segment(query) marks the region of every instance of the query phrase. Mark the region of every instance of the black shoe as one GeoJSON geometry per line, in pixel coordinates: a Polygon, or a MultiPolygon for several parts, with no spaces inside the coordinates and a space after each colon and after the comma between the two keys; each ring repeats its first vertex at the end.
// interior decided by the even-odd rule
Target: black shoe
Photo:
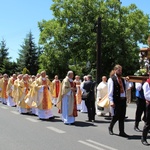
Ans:
{"type": "Polygon", "coordinates": [[[63,123],[66,125],[70,125],[70,123],[63,123]]]}
{"type": "Polygon", "coordinates": [[[114,134],[112,129],[109,127],[108,126],[109,134],[112,135],[114,134]]]}
{"type": "Polygon", "coordinates": [[[48,121],[50,119],[40,118],[39,119],[39,120],[44,121],[48,121]]]}
{"type": "Polygon", "coordinates": [[[51,120],[55,119],[55,117],[53,116],[48,119],[51,120]]]}
{"type": "Polygon", "coordinates": [[[19,113],[22,115],[28,115],[28,113],[19,113]]]}
{"type": "Polygon", "coordinates": [[[66,125],[75,125],[75,123],[63,123],[66,125]]]}
{"type": "Polygon", "coordinates": [[[87,122],[91,122],[93,121],[89,119],[87,120],[85,121],[87,122]]]}
{"type": "Polygon", "coordinates": [[[124,131],[123,133],[119,133],[119,136],[123,137],[127,137],[127,138],[131,136],[127,135],[124,131]]]}
{"type": "Polygon", "coordinates": [[[70,125],[75,125],[75,123],[70,123],[70,125]]]}
{"type": "Polygon", "coordinates": [[[134,130],[138,132],[142,132],[141,131],[138,127],[134,127],[134,130]]]}
{"type": "Polygon", "coordinates": [[[149,146],[150,144],[146,141],[148,140],[144,140],[143,136],[141,139],[142,144],[146,146],[149,146]]]}

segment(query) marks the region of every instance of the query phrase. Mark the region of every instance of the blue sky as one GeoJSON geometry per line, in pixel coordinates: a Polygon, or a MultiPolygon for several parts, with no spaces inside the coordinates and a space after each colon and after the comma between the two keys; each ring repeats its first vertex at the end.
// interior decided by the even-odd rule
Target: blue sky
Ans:
{"type": "MultiPolygon", "coordinates": [[[[43,19],[48,20],[52,19],[53,17],[52,12],[50,9],[51,3],[52,5],[52,0],[0,0],[1,7],[0,10],[0,40],[1,42],[3,38],[6,42],[6,45],[9,50],[9,56],[13,58],[11,59],[15,62],[17,57],[18,59],[18,51],[20,48],[21,50],[20,45],[22,45],[27,34],[31,31],[35,39],[35,43],[38,44],[39,35],[38,22],[42,21],[43,19]]],[[[139,9],[141,9],[145,14],[149,14],[150,16],[150,11],[149,7],[150,5],[150,1],[148,0],[121,0],[122,4],[122,5],[127,6],[131,4],[131,3],[135,3],[139,9]]]]}

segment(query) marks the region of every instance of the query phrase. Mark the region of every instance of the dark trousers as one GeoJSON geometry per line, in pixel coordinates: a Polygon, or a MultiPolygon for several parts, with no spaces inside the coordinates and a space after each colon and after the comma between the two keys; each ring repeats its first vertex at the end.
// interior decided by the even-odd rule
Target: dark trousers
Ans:
{"type": "Polygon", "coordinates": [[[135,116],[135,122],[140,122],[141,120],[142,115],[144,112],[144,115],[142,119],[145,123],[146,117],[146,103],[145,99],[142,99],[138,97],[136,99],[136,104],[137,106],[135,116]]]}
{"type": "Polygon", "coordinates": [[[91,120],[95,120],[95,101],[87,100],[86,99],[85,104],[87,108],[88,114],[88,119],[91,120]]]}
{"type": "Polygon", "coordinates": [[[124,123],[126,112],[126,99],[120,99],[115,105],[114,113],[114,117],[113,115],[111,122],[110,123],[110,128],[112,131],[113,127],[118,120],[119,126],[119,131],[120,133],[124,133],[124,123]]]}
{"type": "Polygon", "coordinates": [[[149,132],[150,128],[150,103],[148,104],[146,104],[146,118],[145,125],[144,126],[142,135],[144,140],[146,140],[148,132],[149,132]]]}

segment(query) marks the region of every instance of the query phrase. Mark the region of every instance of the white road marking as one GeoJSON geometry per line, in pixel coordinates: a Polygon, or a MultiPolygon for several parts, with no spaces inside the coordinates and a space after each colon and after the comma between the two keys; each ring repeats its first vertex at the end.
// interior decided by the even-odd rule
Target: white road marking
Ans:
{"type": "Polygon", "coordinates": [[[65,131],[58,129],[54,127],[46,127],[49,129],[55,132],[60,133],[65,133],[65,131]]]}
{"type": "Polygon", "coordinates": [[[8,109],[8,107],[2,106],[1,107],[1,108],[6,109],[8,109]]]}
{"type": "Polygon", "coordinates": [[[87,142],[79,140],[78,142],[90,147],[91,147],[98,150],[106,150],[102,148],[101,148],[87,142]]]}
{"type": "Polygon", "coordinates": [[[38,122],[40,121],[30,118],[25,118],[28,120],[32,122],[38,122]]]}
{"type": "Polygon", "coordinates": [[[10,111],[14,114],[19,115],[19,112],[15,111],[10,111]]]}
{"type": "Polygon", "coordinates": [[[100,143],[94,141],[89,139],[90,140],[86,140],[89,142],[94,144],[99,145],[105,148],[112,150],[118,150],[116,149],[111,147],[100,143]]]}
{"type": "Polygon", "coordinates": [[[89,139],[90,140],[83,141],[79,140],[78,142],[79,142],[85,145],[93,148],[99,150],[107,150],[105,149],[110,150],[118,150],[114,148],[103,144],[97,142],[89,139]],[[96,147],[96,145],[97,145],[97,146],[96,147]],[[98,147],[99,146],[101,147],[98,147]]]}

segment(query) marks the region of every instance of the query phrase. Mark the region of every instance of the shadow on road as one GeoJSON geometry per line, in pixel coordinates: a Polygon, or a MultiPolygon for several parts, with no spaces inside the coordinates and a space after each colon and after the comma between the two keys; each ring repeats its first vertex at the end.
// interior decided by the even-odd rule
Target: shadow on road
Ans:
{"type": "Polygon", "coordinates": [[[40,119],[38,120],[49,122],[62,122],[62,121],[59,116],[54,116],[54,117],[47,119],[40,119]]]}
{"type": "Polygon", "coordinates": [[[93,122],[88,122],[76,121],[74,126],[79,127],[83,127],[96,126],[96,124],[95,126],[93,122]]]}
{"type": "MultiPolygon", "coordinates": [[[[135,119],[126,118],[125,121],[126,122],[135,122],[135,119]]],[[[104,117],[105,120],[111,120],[113,118],[111,117],[104,117]]]]}
{"type": "Polygon", "coordinates": [[[135,119],[125,119],[125,122],[135,122],[135,119]]]}
{"type": "MultiPolygon", "coordinates": [[[[130,140],[137,140],[141,139],[142,134],[140,135],[129,135],[131,136],[127,139],[130,140]]],[[[150,139],[150,136],[147,136],[147,139],[150,139]]]]}

